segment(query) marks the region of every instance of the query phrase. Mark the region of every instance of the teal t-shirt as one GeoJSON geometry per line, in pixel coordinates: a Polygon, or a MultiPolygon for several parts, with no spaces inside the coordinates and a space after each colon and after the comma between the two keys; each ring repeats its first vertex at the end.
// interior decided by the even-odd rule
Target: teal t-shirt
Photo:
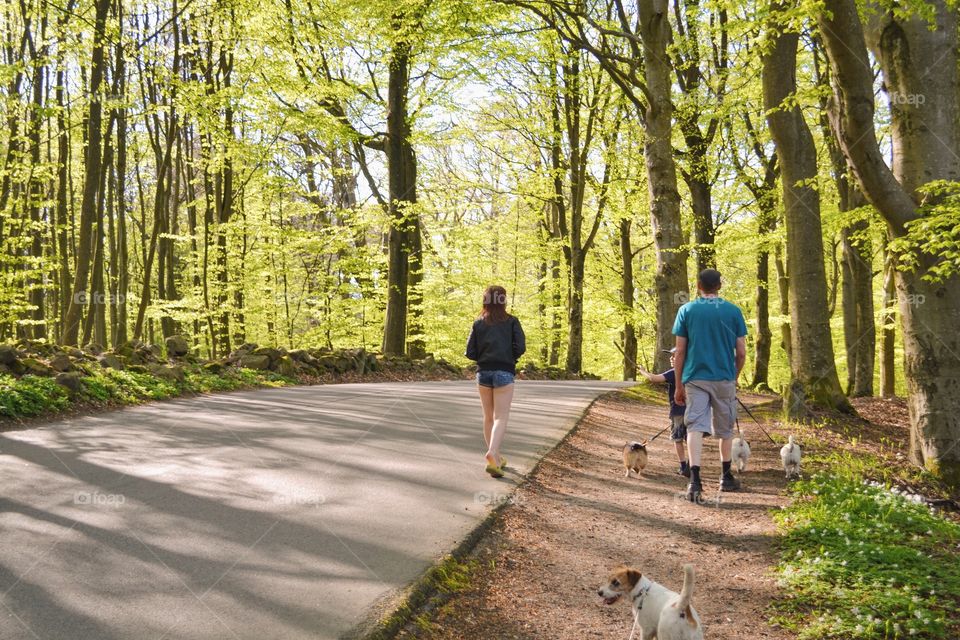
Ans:
{"type": "Polygon", "coordinates": [[[746,336],[747,330],[742,312],[736,305],[718,297],[700,297],[681,306],[678,311],[672,331],[673,335],[688,338],[682,380],[684,384],[691,380],[736,380],[735,350],[737,338],[746,336]]]}

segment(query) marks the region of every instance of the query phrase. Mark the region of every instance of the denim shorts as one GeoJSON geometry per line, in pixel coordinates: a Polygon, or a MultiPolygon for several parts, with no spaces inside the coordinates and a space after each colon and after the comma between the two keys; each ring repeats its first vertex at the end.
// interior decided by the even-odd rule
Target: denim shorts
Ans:
{"type": "Polygon", "coordinates": [[[476,379],[479,386],[494,388],[506,386],[514,383],[515,375],[507,371],[497,370],[479,370],[476,374],[476,379]]]}

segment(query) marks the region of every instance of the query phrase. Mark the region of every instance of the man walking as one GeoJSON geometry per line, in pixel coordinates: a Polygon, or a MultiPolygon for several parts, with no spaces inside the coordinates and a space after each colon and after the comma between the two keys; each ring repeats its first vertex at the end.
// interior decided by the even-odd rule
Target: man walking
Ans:
{"type": "Polygon", "coordinates": [[[702,494],[700,471],[703,437],[710,432],[721,440],[720,449],[722,468],[719,491],[734,491],[741,485],[731,472],[731,449],[736,413],[736,383],[746,358],[746,327],[742,312],[737,306],[719,297],[721,274],[713,269],[705,269],[699,274],[697,285],[700,296],[679,309],[673,329],[676,340],[675,367],[678,374],[675,395],[676,405],[686,404],[684,422],[687,428],[687,444],[691,476],[686,495],[692,502],[700,502],[702,494]]]}

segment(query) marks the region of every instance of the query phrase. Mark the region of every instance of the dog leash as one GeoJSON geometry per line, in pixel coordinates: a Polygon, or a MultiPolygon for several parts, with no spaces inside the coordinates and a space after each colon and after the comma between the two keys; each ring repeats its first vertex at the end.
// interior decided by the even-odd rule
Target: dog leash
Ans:
{"type": "Polygon", "coordinates": [[[630,635],[628,640],[633,640],[634,635],[638,624],[639,612],[635,611],[634,619],[634,623],[631,629],[630,635]]]}
{"type": "MultiPolygon", "coordinates": [[[[776,442],[764,428],[760,422],[743,402],[737,396],[737,401],[740,405],[746,412],[756,423],[760,429],[774,445],[779,447],[780,443],[776,442]]],[[[739,433],[739,424],[737,420],[737,427],[739,433]]]]}
{"type": "Polygon", "coordinates": [[[672,424],[665,427],[655,435],[647,441],[647,445],[648,444],[654,440],[660,435],[664,433],[666,430],[672,427],[672,424]]]}

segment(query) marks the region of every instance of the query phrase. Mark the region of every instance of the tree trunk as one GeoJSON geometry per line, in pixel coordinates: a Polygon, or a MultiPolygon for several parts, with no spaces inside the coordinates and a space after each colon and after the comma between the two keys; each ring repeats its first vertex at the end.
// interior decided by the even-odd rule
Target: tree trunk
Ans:
{"type": "MultiPolygon", "coordinates": [[[[384,354],[403,355],[406,346],[411,241],[414,233],[419,231],[416,208],[416,159],[412,145],[408,108],[409,77],[411,58],[411,44],[401,37],[394,43],[389,64],[386,149],[388,173],[390,229],[388,235],[388,285],[383,344],[384,354]]],[[[398,33],[407,26],[404,14],[399,12],[394,15],[394,26],[398,33]]]]}
{"type": "Polygon", "coordinates": [[[884,251],[884,273],[881,324],[880,385],[880,397],[894,397],[896,393],[895,388],[895,372],[896,356],[895,352],[896,338],[896,313],[897,301],[896,284],[895,257],[885,246],[884,251]]]}
{"type": "Polygon", "coordinates": [[[562,294],[560,286],[561,280],[561,265],[559,259],[553,259],[550,264],[551,283],[552,295],[552,307],[551,316],[549,366],[555,367],[559,365],[562,343],[561,339],[562,333],[562,316],[560,311],[562,304],[562,294]]]}
{"type": "MultiPolygon", "coordinates": [[[[127,296],[129,289],[129,267],[128,244],[126,220],[127,216],[126,201],[127,141],[127,108],[121,105],[116,112],[117,132],[116,184],[116,208],[115,212],[117,235],[116,241],[117,253],[111,255],[111,264],[116,264],[116,288],[114,292],[117,316],[115,331],[112,336],[112,342],[115,347],[127,341],[128,327],[127,308],[127,296]]],[[[116,49],[116,68],[118,93],[121,98],[126,97],[126,72],[123,42],[118,42],[116,49]]],[[[122,11],[122,3],[118,3],[118,11],[122,11]]],[[[117,19],[122,21],[122,13],[117,19]]]]}
{"type": "Polygon", "coordinates": [[[79,241],[77,256],[77,267],[72,290],[75,294],[71,300],[67,311],[62,342],[68,345],[77,345],[80,323],[90,270],[98,192],[98,188],[101,183],[101,142],[102,108],[100,91],[104,73],[104,56],[105,24],[108,11],[111,4],[111,0],[96,0],[93,43],[90,78],[90,101],[87,122],[87,147],[85,157],[85,174],[81,210],[79,241]]]}
{"type": "MultiPolygon", "coordinates": [[[[867,54],[866,39],[854,0],[827,0],[819,20],[836,83],[831,123],[867,198],[887,221],[893,238],[905,235],[908,223],[924,213],[918,205],[925,197],[918,189],[930,180],[959,181],[960,175],[960,80],[958,68],[958,16],[955,8],[944,0],[929,2],[935,29],[922,17],[890,12],[876,16],[871,39],[884,76],[884,84],[891,93],[892,171],[886,164],[875,133],[873,75],[867,54]]],[[[960,486],[960,342],[960,276],[954,275],[933,282],[923,279],[941,258],[920,252],[915,272],[899,271],[896,276],[902,322],[911,425],[911,459],[953,486],[960,486]]],[[[935,204],[935,195],[923,204],[935,204]]]]}
{"type": "MultiPolygon", "coordinates": [[[[66,318],[71,298],[71,270],[68,234],[69,220],[69,193],[68,170],[70,141],[66,117],[65,91],[66,75],[63,68],[62,47],[57,46],[58,55],[55,93],[57,105],[57,171],[56,204],[54,210],[57,244],[59,296],[60,315],[56,333],[58,342],[63,342],[63,331],[66,324],[66,318]]],[[[62,26],[63,18],[59,22],[62,26]]]]}
{"type": "Polygon", "coordinates": [[[789,278],[783,258],[781,246],[776,246],[774,260],[777,276],[777,284],[780,303],[779,310],[782,319],[781,330],[781,347],[784,351],[791,370],[793,366],[793,357],[789,288],[789,278]]]}
{"type": "Polygon", "coordinates": [[[784,404],[789,416],[800,419],[808,416],[812,407],[822,407],[853,411],[842,391],[836,370],[827,308],[827,290],[824,264],[819,195],[813,184],[817,176],[817,151],[811,134],[798,105],[785,106],[784,101],[794,95],[796,90],[796,62],[799,33],[781,31],[771,33],[772,47],[764,58],[762,74],[764,100],[768,122],[780,161],[787,240],[787,264],[792,331],[791,381],[784,404]]]}
{"type": "Polygon", "coordinates": [[[620,220],[619,231],[622,277],[621,286],[621,300],[624,311],[624,322],[622,334],[623,350],[623,380],[628,381],[636,380],[637,370],[637,339],[634,321],[635,290],[633,268],[633,254],[631,239],[632,220],[625,217],[620,220]]]}
{"type": "Polygon", "coordinates": [[[756,389],[761,390],[769,389],[769,363],[772,345],[772,333],[769,323],[769,289],[770,285],[769,272],[770,253],[766,248],[762,248],[757,254],[757,286],[755,295],[757,323],[757,333],[755,345],[755,355],[753,376],[751,386],[756,389]]]}
{"type": "Polygon", "coordinates": [[[410,244],[408,284],[409,284],[408,303],[409,305],[407,354],[413,358],[422,358],[426,356],[426,337],[423,322],[423,282],[424,272],[422,230],[418,215],[412,222],[409,239],[410,244]]]}
{"type": "Polygon", "coordinates": [[[570,284],[568,306],[568,326],[569,326],[566,370],[571,373],[580,373],[582,369],[583,321],[583,295],[585,268],[585,256],[583,251],[577,251],[571,256],[570,271],[570,284]]]}
{"type": "Polygon", "coordinates": [[[671,140],[672,132],[673,109],[671,100],[672,72],[667,51],[671,38],[671,33],[666,4],[652,0],[639,0],[638,5],[640,33],[643,46],[644,70],[650,100],[645,115],[644,153],[648,182],[652,232],[654,237],[657,263],[655,275],[657,336],[655,366],[660,371],[669,369],[669,355],[663,352],[675,346],[672,328],[678,307],[689,299],[687,264],[688,253],[684,246],[676,168],[671,140]]]}
{"type": "MultiPolygon", "coordinates": [[[[27,130],[31,165],[28,194],[29,200],[29,216],[33,227],[30,255],[37,260],[37,265],[31,270],[36,274],[43,274],[43,238],[44,232],[40,214],[41,204],[46,179],[40,170],[41,156],[41,132],[43,120],[41,114],[44,107],[44,90],[46,75],[46,59],[48,55],[48,45],[44,45],[39,52],[35,52],[32,100],[27,130]]],[[[45,297],[42,279],[30,274],[27,280],[30,304],[33,308],[30,314],[32,327],[29,333],[33,338],[41,339],[46,337],[47,332],[44,302],[45,297]]],[[[47,15],[44,11],[41,22],[39,38],[42,42],[46,40],[47,15]]]]}
{"type": "Polygon", "coordinates": [[[866,220],[842,229],[843,269],[843,296],[844,334],[848,365],[848,395],[855,397],[872,396],[876,345],[876,332],[873,301],[872,253],[867,233],[868,225],[866,220]]]}

